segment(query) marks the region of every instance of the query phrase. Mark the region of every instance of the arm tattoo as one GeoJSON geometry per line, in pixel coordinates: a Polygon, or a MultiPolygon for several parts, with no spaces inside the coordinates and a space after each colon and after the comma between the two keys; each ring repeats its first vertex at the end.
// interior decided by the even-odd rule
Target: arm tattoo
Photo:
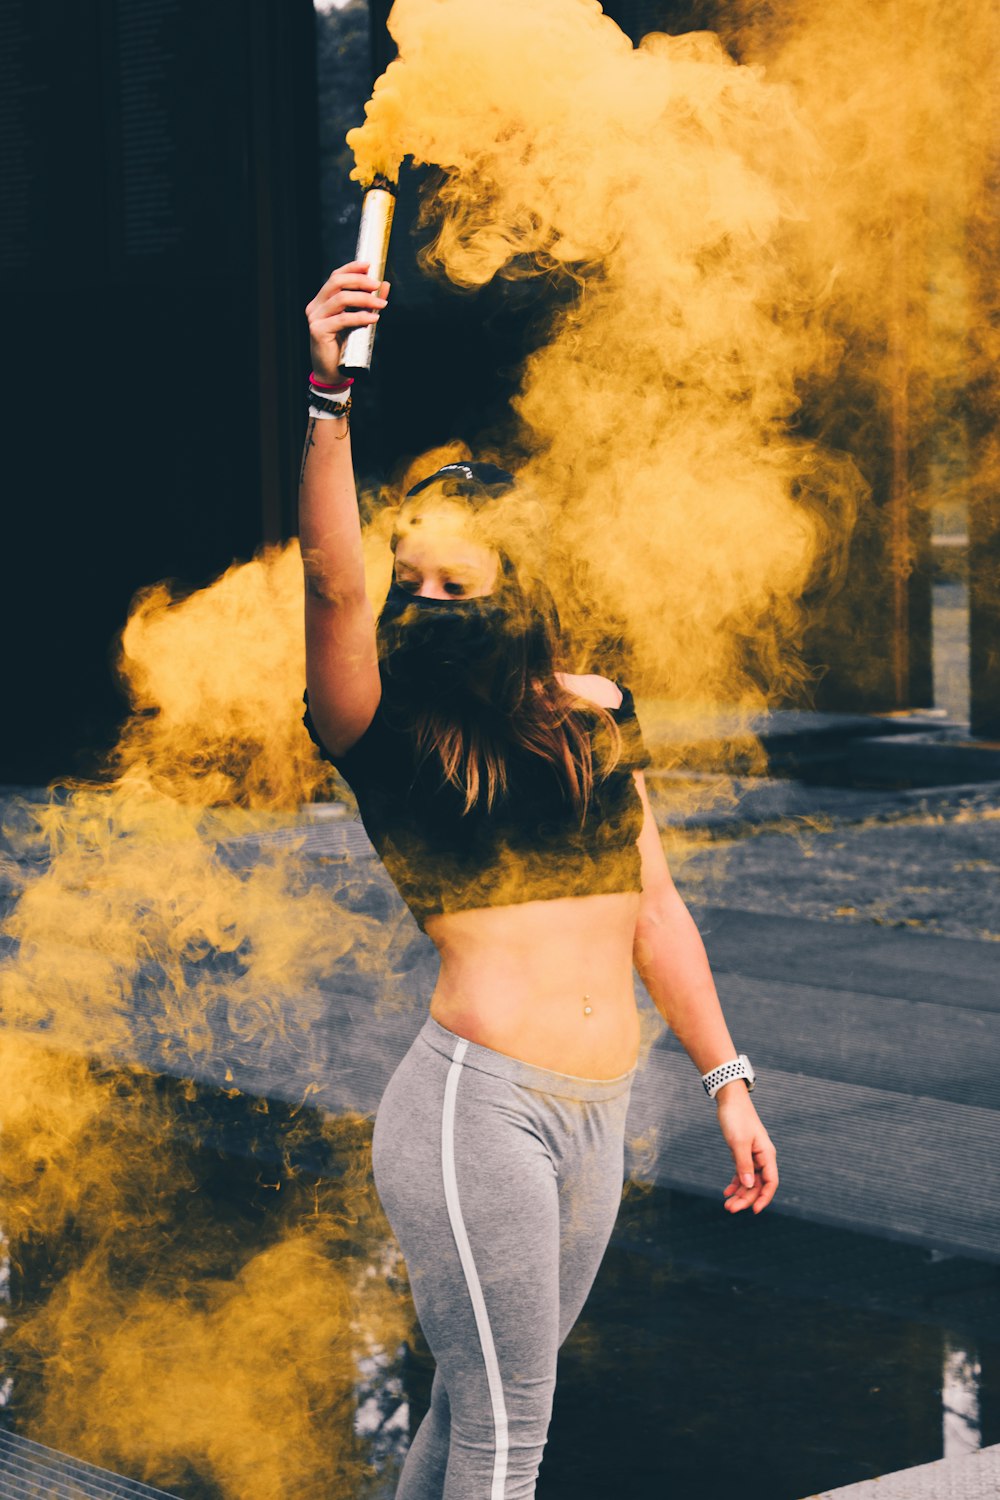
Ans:
{"type": "Polygon", "coordinates": [[[315,444],[313,435],[316,424],[317,418],[310,417],[305,440],[301,465],[299,479],[300,488],[304,480],[304,477],[309,451],[315,444]]]}
{"type": "Polygon", "coordinates": [[[312,573],[307,570],[305,574],[305,590],[308,595],[326,603],[332,602],[332,597],[325,587],[323,578],[312,573]]]}

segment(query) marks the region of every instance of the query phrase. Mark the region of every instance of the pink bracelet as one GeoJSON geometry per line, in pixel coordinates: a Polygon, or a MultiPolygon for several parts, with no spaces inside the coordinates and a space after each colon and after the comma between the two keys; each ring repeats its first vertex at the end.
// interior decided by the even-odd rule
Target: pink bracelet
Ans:
{"type": "Polygon", "coordinates": [[[337,392],[349,389],[354,384],[354,377],[348,377],[337,384],[331,384],[320,380],[315,374],[315,372],[310,372],[310,384],[320,390],[337,392]]]}

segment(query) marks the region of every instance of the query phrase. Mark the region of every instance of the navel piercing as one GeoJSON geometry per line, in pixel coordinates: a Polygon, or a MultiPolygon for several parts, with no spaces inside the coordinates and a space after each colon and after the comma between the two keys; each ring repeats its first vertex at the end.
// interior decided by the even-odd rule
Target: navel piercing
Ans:
{"type": "Polygon", "coordinates": [[[583,996],[584,1006],[584,1014],[589,1016],[592,1012],[592,1006],[588,1003],[590,998],[587,994],[583,996]]]}

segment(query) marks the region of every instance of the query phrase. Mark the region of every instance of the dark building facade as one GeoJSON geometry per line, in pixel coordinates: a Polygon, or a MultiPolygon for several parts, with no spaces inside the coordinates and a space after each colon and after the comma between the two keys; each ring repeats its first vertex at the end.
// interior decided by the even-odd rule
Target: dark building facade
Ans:
{"type": "Polygon", "coordinates": [[[136,589],[165,577],[196,587],[261,544],[294,531],[295,477],[302,430],[301,376],[308,367],[308,337],[302,311],[321,265],[318,210],[314,14],[309,0],[80,0],[0,0],[0,55],[5,76],[0,102],[0,269],[6,339],[4,575],[5,721],[0,781],[37,784],[57,775],[92,771],[124,708],[112,671],[114,643],[136,589]]]}

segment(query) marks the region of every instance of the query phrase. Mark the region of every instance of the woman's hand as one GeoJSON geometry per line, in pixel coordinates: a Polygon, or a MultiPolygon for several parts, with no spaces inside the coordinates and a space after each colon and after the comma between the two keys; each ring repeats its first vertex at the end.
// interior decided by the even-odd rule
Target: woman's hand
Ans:
{"type": "Polygon", "coordinates": [[[379,282],[370,276],[368,262],[352,261],[333,271],[325,284],[305,309],[310,331],[312,367],[317,377],[331,384],[336,383],[340,372],[340,361],[343,342],[350,329],[378,322],[379,310],[387,305],[389,282],[379,282]]]}
{"type": "Polygon", "coordinates": [[[722,1088],[716,1096],[717,1113],[720,1127],[734,1157],[736,1172],[723,1193],[729,1199],[724,1206],[728,1211],[737,1212],[752,1204],[754,1214],[761,1211],[773,1197],[779,1182],[776,1160],[776,1151],[758,1115],[745,1084],[740,1080],[734,1080],[722,1088]]]}

